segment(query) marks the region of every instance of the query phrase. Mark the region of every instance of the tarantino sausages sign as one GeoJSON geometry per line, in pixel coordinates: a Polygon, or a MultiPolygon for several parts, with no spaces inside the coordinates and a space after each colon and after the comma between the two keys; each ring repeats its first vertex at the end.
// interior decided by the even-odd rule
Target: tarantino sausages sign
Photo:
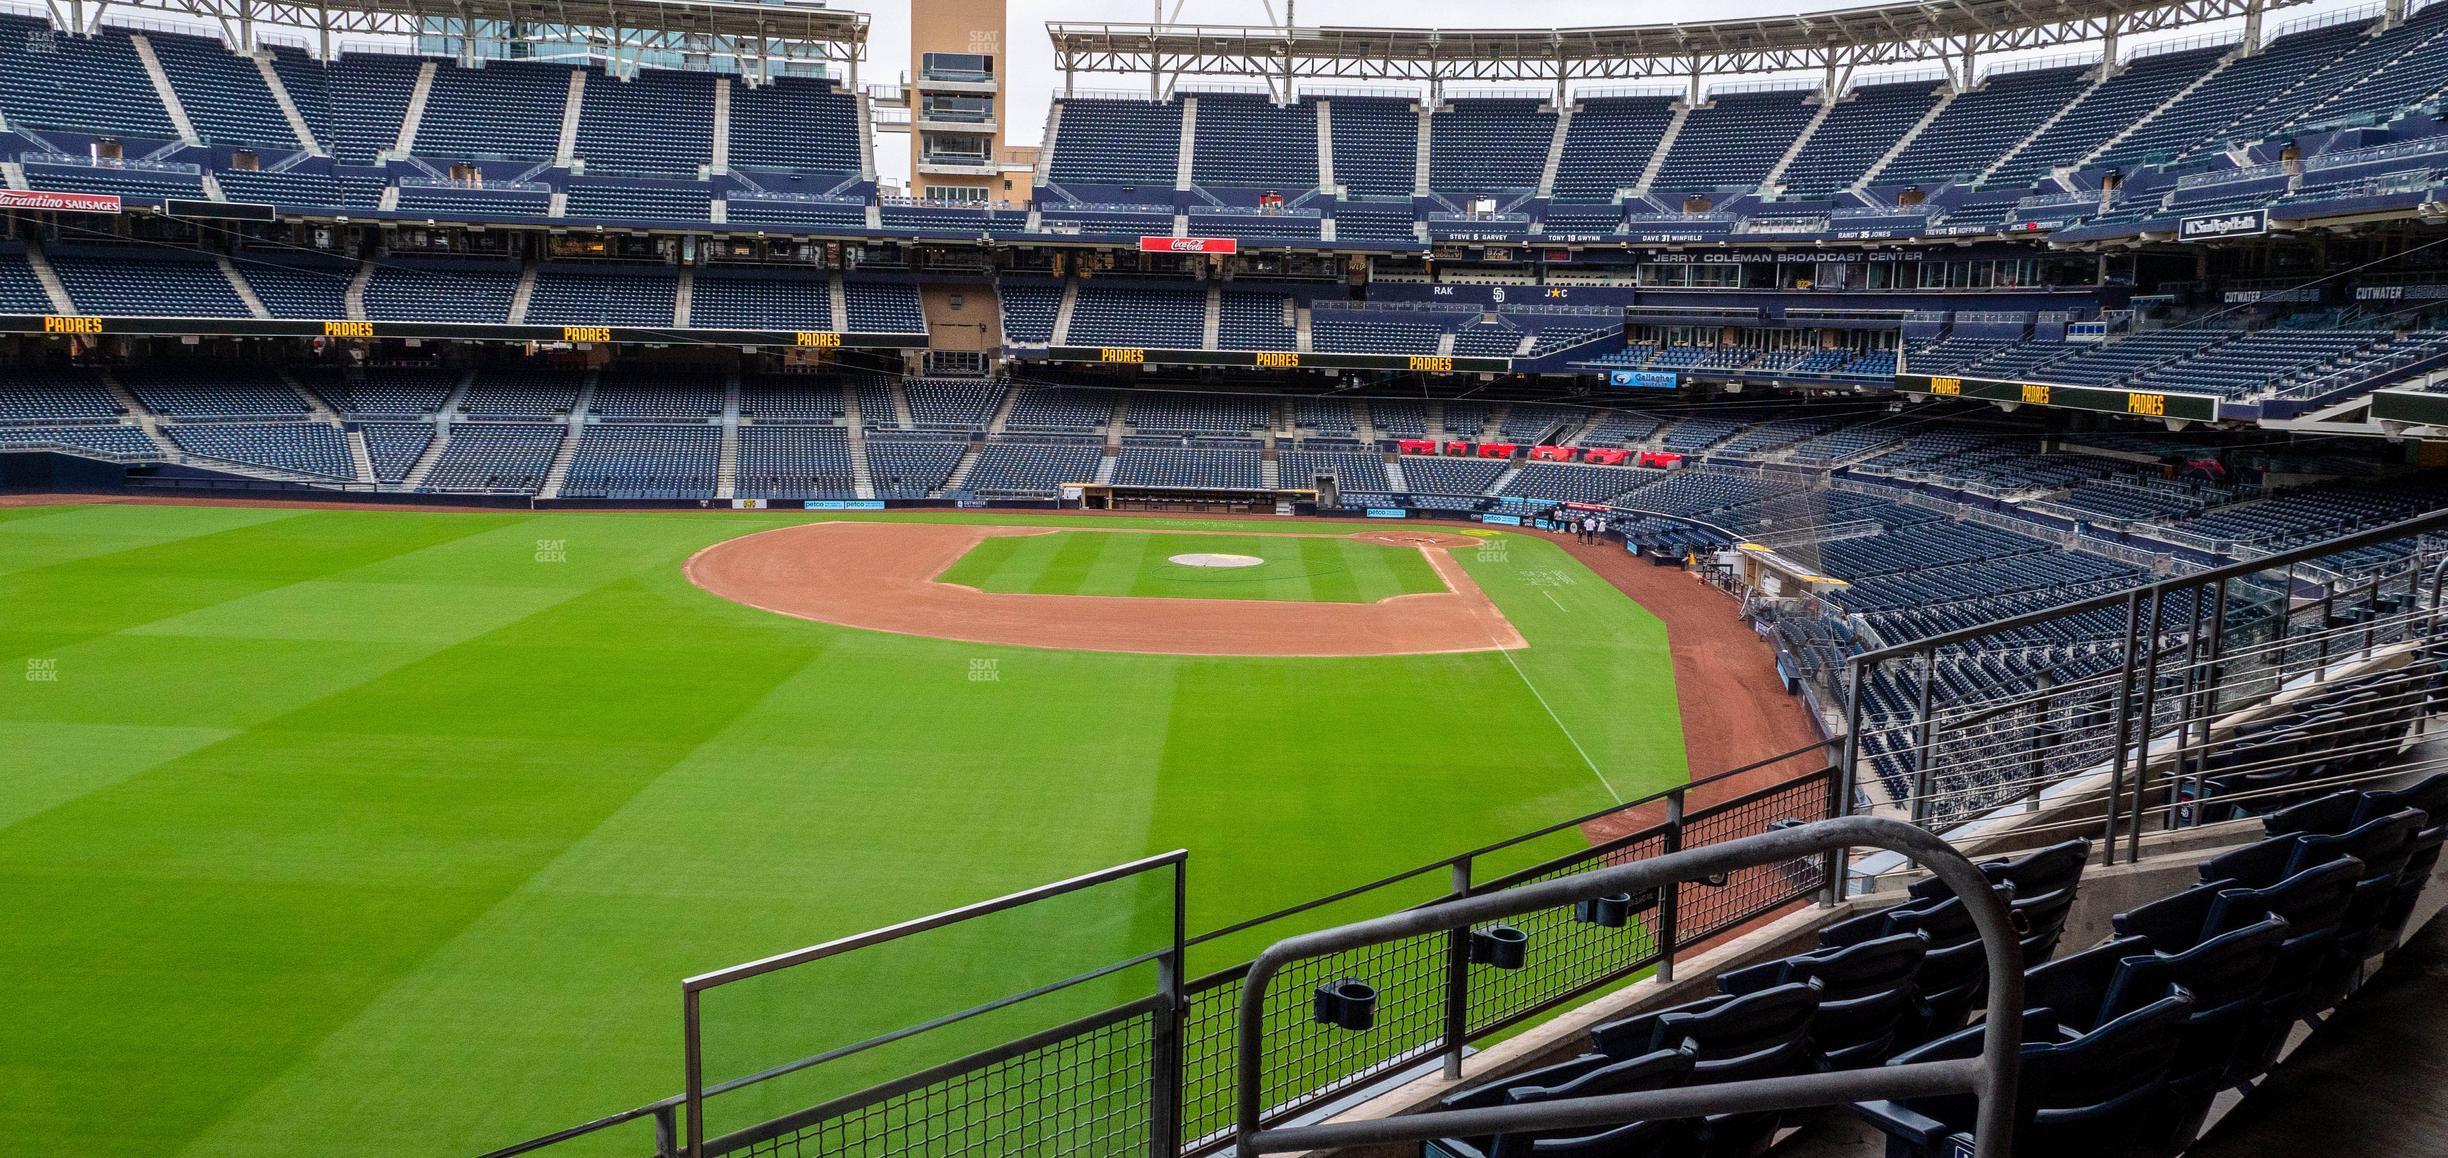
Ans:
{"type": "Polygon", "coordinates": [[[114,195],[55,192],[36,190],[16,190],[0,189],[0,209],[105,214],[118,214],[122,212],[121,197],[114,195]]]}

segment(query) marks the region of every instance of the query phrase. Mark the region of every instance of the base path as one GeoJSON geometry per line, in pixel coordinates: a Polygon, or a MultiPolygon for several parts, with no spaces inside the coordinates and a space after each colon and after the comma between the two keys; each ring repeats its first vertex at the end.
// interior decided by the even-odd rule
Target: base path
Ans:
{"type": "Polygon", "coordinates": [[[688,579],[713,594],[768,611],[848,627],[974,643],[1149,654],[1315,657],[1384,656],[1520,649],[1528,645],[1448,551],[1478,543],[1466,536],[1440,536],[1441,545],[1416,544],[1448,589],[1442,592],[1402,595],[1367,604],[995,593],[937,581],[941,574],[985,537],[1045,534],[1052,528],[952,524],[839,522],[796,525],[731,539],[699,551],[687,564],[688,579]]]}

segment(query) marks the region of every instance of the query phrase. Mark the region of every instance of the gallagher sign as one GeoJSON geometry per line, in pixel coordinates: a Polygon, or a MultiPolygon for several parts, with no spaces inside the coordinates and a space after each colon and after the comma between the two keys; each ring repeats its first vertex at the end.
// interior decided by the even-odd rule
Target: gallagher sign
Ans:
{"type": "Polygon", "coordinates": [[[2185,241],[2211,240],[2265,235],[2268,231],[2268,211],[2258,209],[2250,211],[2186,218],[2179,222],[2178,239],[2185,241]]]}
{"type": "Polygon", "coordinates": [[[122,202],[120,196],[112,195],[0,189],[0,209],[115,214],[122,213],[122,202]]]}
{"type": "Polygon", "coordinates": [[[1138,241],[1138,251],[1153,253],[1178,253],[1233,254],[1237,252],[1237,239],[1231,238],[1173,237],[1157,237],[1141,236],[1138,241]]]}

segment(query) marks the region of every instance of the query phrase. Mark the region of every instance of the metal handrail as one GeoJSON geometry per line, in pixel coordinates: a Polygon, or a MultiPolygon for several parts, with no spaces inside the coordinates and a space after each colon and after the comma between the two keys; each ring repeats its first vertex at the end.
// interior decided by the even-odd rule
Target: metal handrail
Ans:
{"type": "Polygon", "coordinates": [[[2011,1158],[2023,1011],[2023,953],[2005,904],[1976,866],[1938,836],[1897,820],[1852,816],[1728,841],[1506,891],[1461,899],[1285,939],[1265,950],[1249,968],[1239,1008],[1235,1155],[1239,1157],[1423,1141],[1437,1137],[1608,1125],[1631,1121],[1809,1107],[1870,1098],[1970,1094],[1979,1099],[1974,1141],[1982,1158],[2011,1158]],[[1440,1111],[1373,1120],[1264,1128],[1263,1048],[1268,984],[1290,963],[1441,933],[1619,893],[1637,892],[1858,846],[1875,847],[1906,854],[1921,862],[1963,899],[1984,946],[1990,978],[1982,1057],[1913,1063],[1834,1073],[1778,1077],[1472,1110],[1440,1111]]]}

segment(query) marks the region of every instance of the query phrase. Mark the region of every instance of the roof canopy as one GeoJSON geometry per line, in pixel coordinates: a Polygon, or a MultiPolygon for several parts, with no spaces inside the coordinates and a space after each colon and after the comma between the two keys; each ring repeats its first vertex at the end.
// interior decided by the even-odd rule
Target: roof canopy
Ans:
{"type": "Polygon", "coordinates": [[[1832,69],[1961,59],[2090,42],[2247,16],[2309,0],[1934,0],[1930,2],[1705,23],[1542,29],[1297,28],[1061,22],[1047,24],[1059,67],[1069,72],[1431,81],[1549,81],[1832,69]]]}
{"type": "MultiPolygon", "coordinates": [[[[115,0],[111,7],[157,10],[218,22],[233,43],[249,43],[254,26],[277,25],[319,32],[388,35],[456,35],[459,28],[583,30],[586,39],[607,47],[698,53],[719,48],[727,56],[738,44],[779,44],[787,55],[856,59],[863,56],[868,34],[868,16],[806,1],[763,3],[734,0],[282,0],[115,0]]],[[[54,12],[75,20],[103,9],[69,0],[50,0],[54,12]]]]}

